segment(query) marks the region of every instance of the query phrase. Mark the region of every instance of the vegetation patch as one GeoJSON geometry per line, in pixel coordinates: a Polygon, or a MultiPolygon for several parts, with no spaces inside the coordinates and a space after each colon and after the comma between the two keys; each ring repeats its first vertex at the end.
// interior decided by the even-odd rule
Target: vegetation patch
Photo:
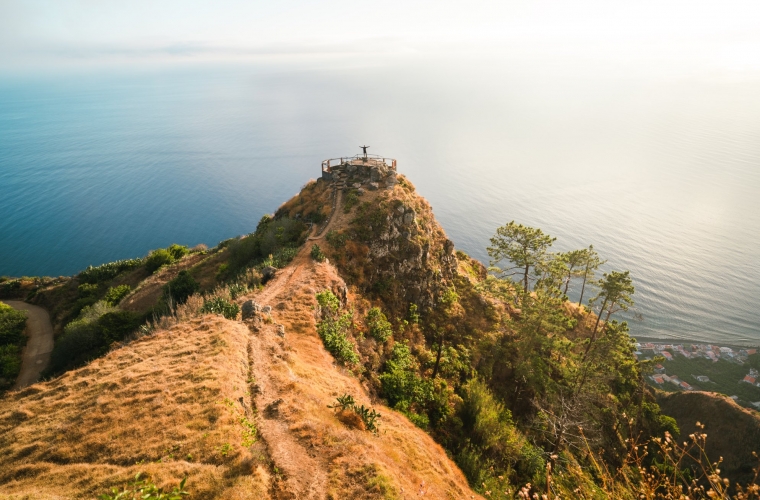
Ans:
{"type": "Polygon", "coordinates": [[[224,298],[216,296],[205,301],[201,309],[201,313],[208,313],[221,315],[228,319],[235,320],[241,310],[238,305],[230,302],[224,298]]]}
{"type": "Polygon", "coordinates": [[[21,352],[26,339],[23,333],[26,325],[27,315],[25,311],[18,311],[6,304],[0,302],[0,391],[7,389],[12,385],[19,373],[21,364],[21,352]]]}
{"type": "Polygon", "coordinates": [[[359,417],[363,425],[363,428],[377,435],[379,428],[379,424],[378,420],[382,416],[373,408],[366,407],[363,405],[357,405],[353,397],[349,394],[345,394],[336,398],[336,402],[332,405],[328,405],[328,408],[331,408],[341,412],[352,412],[359,417]]]}
{"type": "Polygon", "coordinates": [[[359,360],[354,344],[348,339],[347,335],[353,324],[351,312],[341,312],[340,302],[331,291],[325,290],[316,294],[321,314],[321,319],[318,323],[317,330],[327,350],[340,362],[347,365],[357,364],[359,360]]]}
{"type": "Polygon", "coordinates": [[[125,260],[120,260],[94,267],[89,266],[77,276],[82,283],[97,284],[111,280],[117,276],[128,271],[133,270],[145,263],[144,259],[129,259],[125,260]]]}

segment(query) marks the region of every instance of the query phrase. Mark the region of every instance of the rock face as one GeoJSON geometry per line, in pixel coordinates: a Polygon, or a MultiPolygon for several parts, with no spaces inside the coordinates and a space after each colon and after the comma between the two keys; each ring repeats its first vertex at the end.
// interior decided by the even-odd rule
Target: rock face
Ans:
{"type": "Polygon", "coordinates": [[[372,201],[371,205],[360,209],[350,227],[343,231],[351,241],[362,246],[367,250],[353,250],[352,254],[339,254],[336,264],[351,283],[357,286],[364,292],[382,299],[386,304],[395,309],[394,314],[404,316],[411,302],[422,308],[435,306],[443,292],[452,285],[457,272],[457,263],[454,246],[437,223],[427,202],[416,194],[408,181],[403,181],[392,190],[385,191],[372,201]]]}
{"type": "Polygon", "coordinates": [[[330,167],[329,171],[322,171],[322,179],[326,181],[331,182],[339,189],[363,189],[363,186],[370,190],[379,190],[381,186],[387,189],[392,188],[396,185],[397,181],[395,169],[381,160],[373,158],[362,159],[360,158],[347,160],[340,164],[330,167]]]}
{"type": "Polygon", "coordinates": [[[252,300],[249,300],[243,303],[241,312],[242,316],[242,320],[246,320],[251,319],[255,317],[260,313],[261,309],[259,304],[252,300]]]}

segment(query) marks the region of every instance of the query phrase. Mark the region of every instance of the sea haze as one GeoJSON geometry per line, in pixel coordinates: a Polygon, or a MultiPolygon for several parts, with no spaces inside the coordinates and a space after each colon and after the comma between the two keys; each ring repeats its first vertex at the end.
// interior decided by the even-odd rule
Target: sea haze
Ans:
{"type": "Polygon", "coordinates": [[[211,66],[0,77],[0,275],[71,275],[91,264],[144,255],[150,250],[173,243],[208,244],[253,231],[259,218],[292,196],[310,178],[317,178],[321,159],[359,153],[360,144],[370,144],[370,152],[390,156],[431,203],[437,217],[457,247],[487,262],[485,248],[496,227],[512,220],[540,228],[557,238],[556,251],[593,245],[608,262],[606,269],[630,270],[636,286],[636,317],[629,316],[634,337],[669,338],[732,344],[760,344],[760,85],[758,80],[721,80],[706,76],[651,78],[518,63],[507,65],[400,62],[364,64],[211,66]]]}

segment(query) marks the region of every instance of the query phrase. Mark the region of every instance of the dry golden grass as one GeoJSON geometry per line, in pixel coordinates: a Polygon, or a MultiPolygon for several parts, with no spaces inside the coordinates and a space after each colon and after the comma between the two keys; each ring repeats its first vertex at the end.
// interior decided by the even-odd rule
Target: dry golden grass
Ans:
{"type": "Polygon", "coordinates": [[[147,473],[160,485],[176,484],[185,475],[194,498],[266,498],[269,487],[266,456],[261,444],[244,448],[241,421],[250,405],[246,397],[248,373],[247,355],[248,331],[243,325],[215,316],[206,316],[183,323],[114,351],[83,368],[70,372],[52,381],[31,386],[0,401],[0,498],[91,498],[113,486],[120,485],[140,471],[147,473]]]}
{"type": "Polygon", "coordinates": [[[330,263],[316,263],[308,257],[308,249],[304,249],[289,266],[262,290],[250,296],[262,304],[273,306],[272,316],[275,323],[285,325],[286,335],[283,340],[275,334],[276,326],[264,324],[256,327],[252,339],[251,364],[256,386],[256,403],[262,414],[260,428],[273,460],[286,476],[283,490],[293,495],[285,498],[407,498],[423,496],[427,498],[476,498],[463,475],[431,437],[408,421],[404,416],[370,399],[360,380],[346,369],[336,365],[331,355],[326,352],[316,331],[314,312],[316,291],[345,285],[330,263]],[[361,430],[328,408],[343,393],[352,394],[359,405],[372,406],[382,414],[379,435],[361,430]],[[278,400],[277,412],[269,413],[264,409],[278,400]]]}

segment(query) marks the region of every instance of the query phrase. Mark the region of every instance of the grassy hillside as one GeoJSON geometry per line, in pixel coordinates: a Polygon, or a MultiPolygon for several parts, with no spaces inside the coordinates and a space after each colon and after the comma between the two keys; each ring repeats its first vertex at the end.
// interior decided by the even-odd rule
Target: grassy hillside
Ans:
{"type": "Polygon", "coordinates": [[[0,403],[0,497],[45,499],[72,498],[89,498],[125,483],[138,472],[144,472],[160,486],[176,485],[183,477],[190,477],[188,486],[194,498],[267,498],[272,479],[272,470],[262,443],[252,446],[248,442],[256,439],[242,419],[254,419],[246,394],[248,386],[247,353],[248,335],[245,326],[208,315],[176,326],[112,352],[82,368],[70,372],[52,381],[34,385],[22,391],[8,394],[0,403]]]}
{"type": "MultiPolygon", "coordinates": [[[[193,251],[175,245],[151,253],[148,257],[90,268],[74,278],[40,283],[29,296],[53,311],[58,331],[52,379],[0,400],[0,446],[3,456],[0,494],[83,497],[123,483],[140,471],[161,486],[176,485],[186,475],[192,498],[472,498],[480,494],[487,498],[665,498],[696,479],[707,489],[690,491],[688,498],[705,498],[710,488],[723,495],[722,481],[709,464],[702,475],[681,468],[677,422],[663,413],[645,379],[652,363],[637,363],[627,325],[606,314],[627,301],[609,293],[634,294],[626,271],[586,283],[594,304],[570,304],[562,290],[579,275],[573,255],[543,252],[520,282],[488,272],[483,264],[456,250],[411,182],[401,176],[379,188],[334,190],[328,182],[311,182],[272,215],[262,217],[253,233],[193,251]]],[[[595,255],[592,246],[576,255],[595,255]]]]}

